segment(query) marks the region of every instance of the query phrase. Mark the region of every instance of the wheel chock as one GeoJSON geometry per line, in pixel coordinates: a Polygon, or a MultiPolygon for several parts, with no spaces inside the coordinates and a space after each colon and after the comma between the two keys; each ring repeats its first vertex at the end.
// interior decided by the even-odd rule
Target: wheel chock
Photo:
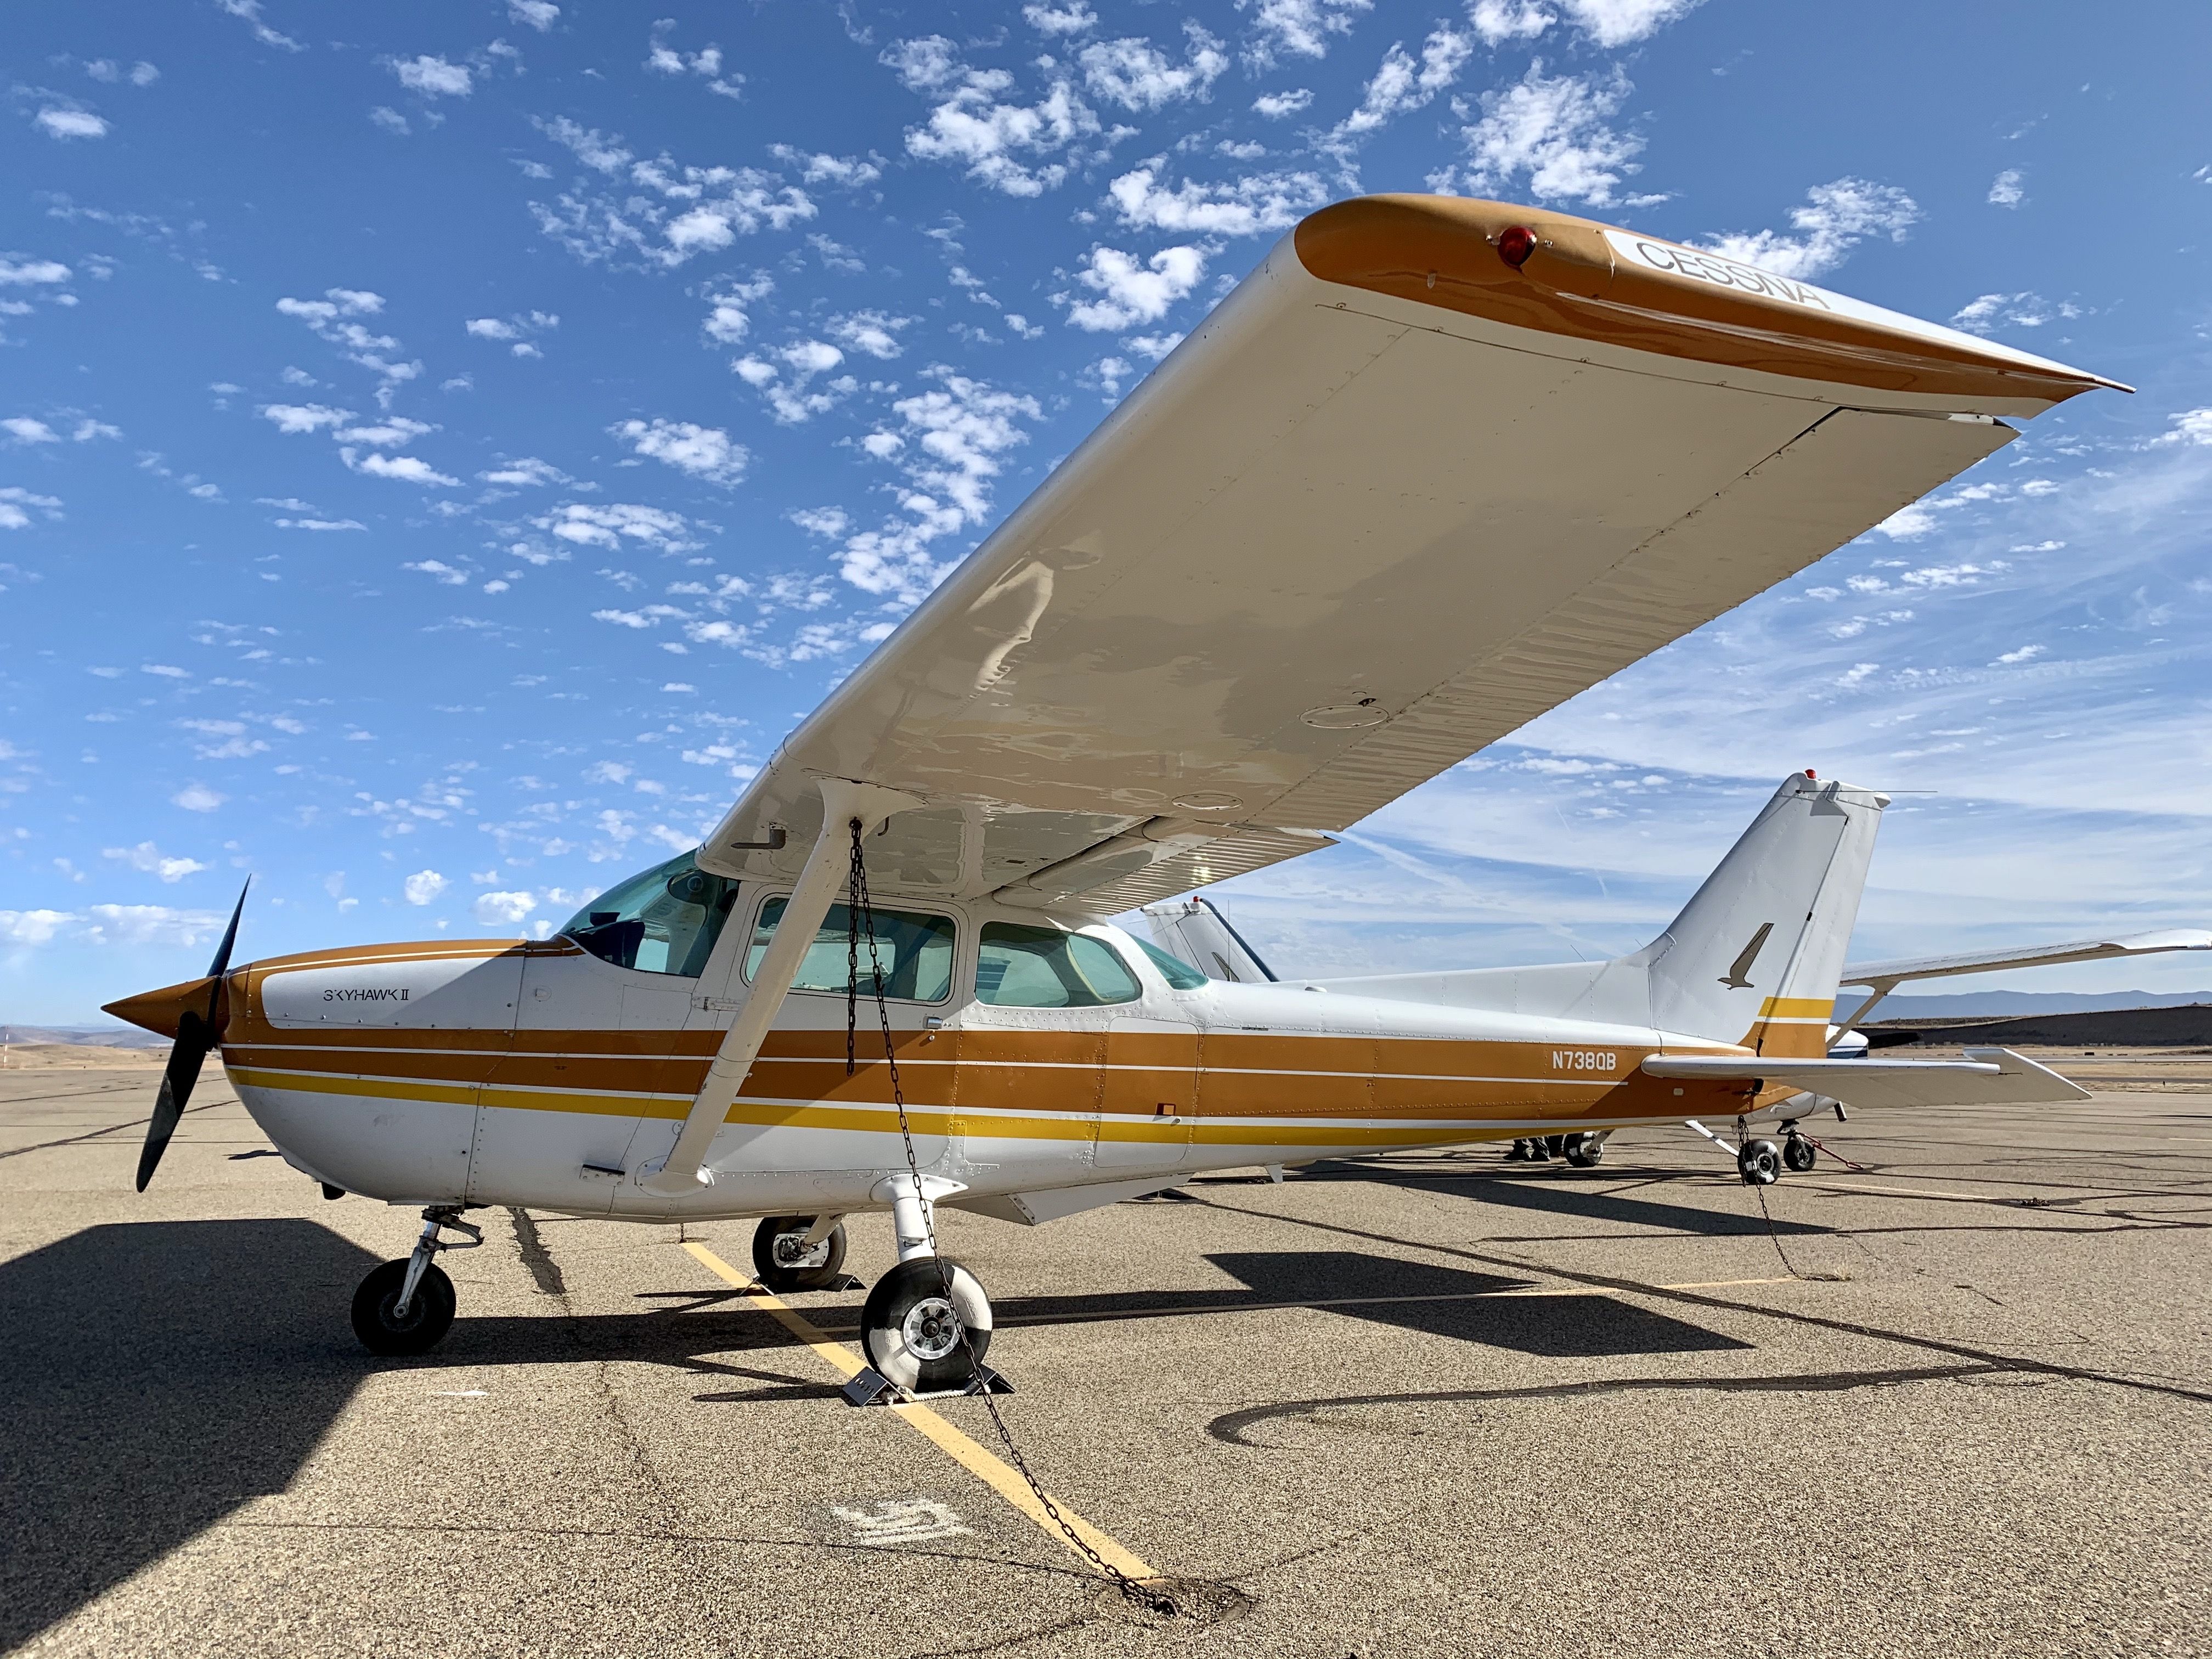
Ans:
{"type": "Polygon", "coordinates": [[[901,1389],[872,1368],[865,1367],[839,1390],[848,1404],[854,1407],[920,1403],[988,1394],[1012,1395],[1015,1388],[1003,1375],[986,1365],[978,1367],[978,1375],[963,1388],[915,1393],[901,1389]]]}

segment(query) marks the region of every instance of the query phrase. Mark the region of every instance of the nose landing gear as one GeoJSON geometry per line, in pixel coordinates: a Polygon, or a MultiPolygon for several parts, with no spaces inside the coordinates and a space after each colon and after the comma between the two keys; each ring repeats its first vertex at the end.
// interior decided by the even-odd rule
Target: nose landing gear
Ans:
{"type": "Polygon", "coordinates": [[[410,1257],[383,1263],[364,1277],[353,1298],[350,1318],[357,1337],[371,1352],[386,1356],[410,1356],[427,1352],[445,1336],[454,1318],[457,1297],[451,1279],[433,1261],[439,1251],[476,1248],[483,1243],[482,1229],[459,1220],[460,1206],[439,1206],[423,1210],[423,1228],[410,1257]],[[446,1243],[440,1235],[447,1228],[467,1236],[467,1243],[446,1243]]]}
{"type": "Polygon", "coordinates": [[[776,1293],[834,1289],[843,1281],[842,1266],[847,1250],[846,1231],[839,1217],[804,1215],[766,1218],[758,1224],[751,1249],[757,1277],[766,1288],[776,1293]]]}
{"type": "Polygon", "coordinates": [[[1782,1158],[1784,1164],[1790,1171],[1802,1174],[1813,1170],[1817,1162],[1817,1148],[1812,1139],[1801,1133],[1793,1124],[1787,1131],[1782,1149],[1782,1158]]]}

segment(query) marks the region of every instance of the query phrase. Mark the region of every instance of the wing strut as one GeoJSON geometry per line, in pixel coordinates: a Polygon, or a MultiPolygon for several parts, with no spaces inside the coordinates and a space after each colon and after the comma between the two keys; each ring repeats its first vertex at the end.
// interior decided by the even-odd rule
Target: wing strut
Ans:
{"type": "Polygon", "coordinates": [[[899,791],[841,779],[819,779],[823,806],[821,830],[749,989],[665,1160],[640,1169],[638,1185],[658,1196],[678,1197],[714,1182],[705,1160],[845,878],[850,823],[857,817],[869,834],[895,813],[922,805],[919,798],[899,791]]]}

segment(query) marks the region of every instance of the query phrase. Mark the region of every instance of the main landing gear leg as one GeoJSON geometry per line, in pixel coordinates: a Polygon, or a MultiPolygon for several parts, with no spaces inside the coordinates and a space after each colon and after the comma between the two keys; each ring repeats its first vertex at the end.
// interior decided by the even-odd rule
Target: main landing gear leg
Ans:
{"type": "Polygon", "coordinates": [[[413,1253],[406,1260],[388,1261],[372,1270],[362,1280],[353,1298],[350,1318],[357,1337],[371,1352],[388,1356],[409,1356],[427,1352],[446,1335],[455,1316],[456,1295],[450,1279],[433,1261],[439,1251],[476,1248],[483,1242],[481,1229],[459,1219],[461,1206],[434,1206],[422,1211],[423,1227],[413,1253]],[[467,1243],[446,1243],[441,1234],[447,1228],[467,1236],[467,1243]]]}
{"type": "Polygon", "coordinates": [[[871,1290],[862,1310],[862,1346],[872,1367],[880,1376],[910,1395],[963,1391],[991,1378],[976,1375],[992,1335],[992,1310],[981,1285],[964,1267],[932,1253],[933,1217],[929,1182],[902,1174],[888,1181],[899,1261],[871,1290]]]}

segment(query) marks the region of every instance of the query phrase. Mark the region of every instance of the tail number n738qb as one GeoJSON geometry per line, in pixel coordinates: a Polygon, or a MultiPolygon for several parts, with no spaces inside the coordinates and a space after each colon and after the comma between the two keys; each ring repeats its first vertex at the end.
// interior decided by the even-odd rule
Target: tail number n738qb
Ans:
{"type": "Polygon", "coordinates": [[[1617,1056],[1614,1052],[1587,1049],[1561,1049],[1553,1051],[1553,1064],[1555,1070],[1612,1073],[1617,1069],[1617,1056]]]}

